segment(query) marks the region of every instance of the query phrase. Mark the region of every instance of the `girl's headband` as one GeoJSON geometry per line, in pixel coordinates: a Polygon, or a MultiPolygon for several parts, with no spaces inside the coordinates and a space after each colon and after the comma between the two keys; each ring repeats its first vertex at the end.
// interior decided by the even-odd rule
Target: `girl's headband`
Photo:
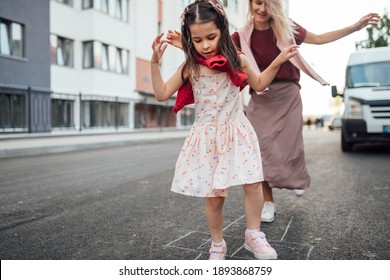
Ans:
{"type": "Polygon", "coordinates": [[[209,0],[208,2],[213,6],[216,11],[220,11],[218,12],[223,16],[225,16],[225,13],[221,5],[216,1],[209,0]]]}
{"type": "MultiPolygon", "coordinates": [[[[213,7],[213,8],[223,16],[225,16],[225,13],[222,7],[217,1],[210,0],[206,2],[210,3],[213,7]]],[[[185,22],[185,18],[187,11],[188,13],[189,7],[188,5],[184,10],[180,18],[181,24],[181,26],[183,26],[185,22]]]]}
{"type": "Polygon", "coordinates": [[[182,27],[185,23],[185,18],[187,11],[188,13],[189,7],[187,6],[184,10],[180,18],[181,24],[182,27]]]}

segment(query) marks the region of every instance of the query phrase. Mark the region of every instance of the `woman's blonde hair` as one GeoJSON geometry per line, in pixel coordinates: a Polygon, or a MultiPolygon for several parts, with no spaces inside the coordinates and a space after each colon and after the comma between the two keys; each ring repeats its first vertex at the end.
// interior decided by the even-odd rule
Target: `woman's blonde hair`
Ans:
{"type": "MultiPolygon", "coordinates": [[[[268,13],[271,17],[270,20],[270,24],[277,39],[286,40],[291,40],[297,32],[296,30],[296,26],[291,19],[286,16],[284,11],[283,0],[267,0],[267,5],[266,5],[268,13]]],[[[252,7],[251,3],[255,0],[249,0],[249,5],[248,20],[252,22],[252,7]]]]}

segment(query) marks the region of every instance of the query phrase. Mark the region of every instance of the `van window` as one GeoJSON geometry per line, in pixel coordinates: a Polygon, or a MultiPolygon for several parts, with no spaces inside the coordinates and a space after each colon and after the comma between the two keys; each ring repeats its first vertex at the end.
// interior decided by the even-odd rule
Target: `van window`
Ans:
{"type": "Polygon", "coordinates": [[[386,61],[384,62],[380,62],[364,64],[348,66],[346,74],[346,87],[348,88],[369,87],[390,86],[390,61],[386,61]]]}

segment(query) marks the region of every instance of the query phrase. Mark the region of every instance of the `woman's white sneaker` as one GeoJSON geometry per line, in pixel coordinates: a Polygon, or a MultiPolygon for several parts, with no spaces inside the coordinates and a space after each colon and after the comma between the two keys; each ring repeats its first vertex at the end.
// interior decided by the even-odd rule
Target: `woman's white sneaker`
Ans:
{"type": "Polygon", "coordinates": [[[305,190],[303,189],[294,189],[295,194],[298,196],[302,196],[305,192],[305,190]]]}
{"type": "Polygon", "coordinates": [[[275,218],[276,207],[274,202],[266,201],[265,201],[263,205],[261,220],[263,222],[273,222],[275,218]]]}

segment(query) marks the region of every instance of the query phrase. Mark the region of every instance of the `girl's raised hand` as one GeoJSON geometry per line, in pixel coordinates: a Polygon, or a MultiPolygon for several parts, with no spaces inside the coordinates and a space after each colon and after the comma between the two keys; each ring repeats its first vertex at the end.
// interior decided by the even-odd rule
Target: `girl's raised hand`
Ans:
{"type": "Polygon", "coordinates": [[[152,53],[151,63],[159,63],[167,47],[167,40],[163,40],[161,39],[164,34],[165,33],[160,33],[155,39],[152,44],[153,54],[152,53]]]}
{"type": "Polygon", "coordinates": [[[293,57],[297,54],[297,49],[300,47],[297,45],[291,45],[281,50],[281,52],[275,60],[279,63],[281,64],[285,62],[289,59],[293,57]]]}
{"type": "Polygon", "coordinates": [[[168,30],[167,37],[166,35],[167,41],[168,43],[177,48],[183,49],[182,48],[181,37],[181,33],[179,31],[173,30],[168,30]]]}

